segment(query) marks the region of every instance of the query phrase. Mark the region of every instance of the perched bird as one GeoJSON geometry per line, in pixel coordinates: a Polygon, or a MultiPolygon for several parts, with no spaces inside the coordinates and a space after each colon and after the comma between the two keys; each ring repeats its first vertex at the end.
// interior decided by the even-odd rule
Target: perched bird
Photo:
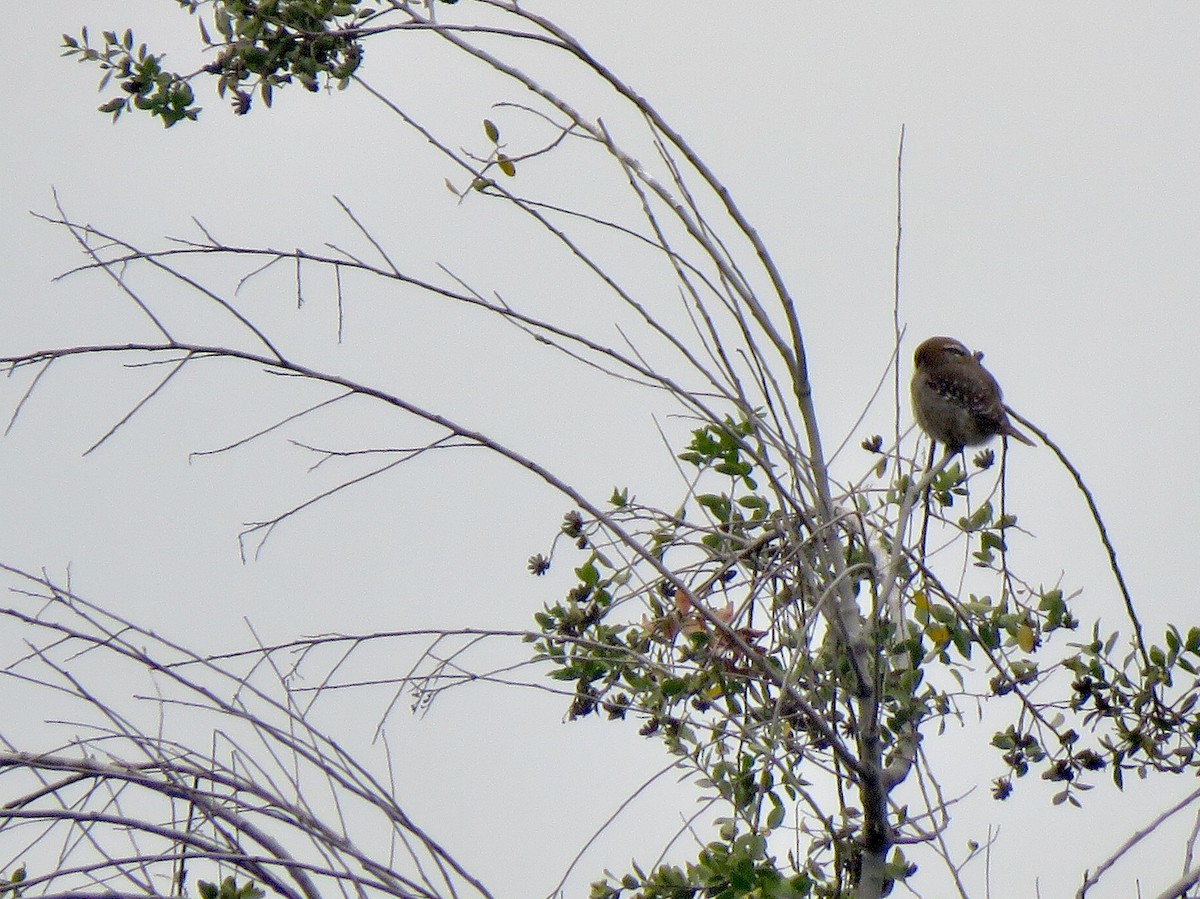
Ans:
{"type": "Polygon", "coordinates": [[[911,385],[913,411],[918,424],[933,440],[946,446],[949,451],[956,452],[967,446],[983,444],[996,435],[1007,435],[1033,447],[1034,442],[1011,426],[1002,401],[1002,392],[996,380],[981,364],[982,353],[973,354],[960,342],[948,337],[938,336],[927,339],[917,347],[914,358],[915,369],[911,385]]]}

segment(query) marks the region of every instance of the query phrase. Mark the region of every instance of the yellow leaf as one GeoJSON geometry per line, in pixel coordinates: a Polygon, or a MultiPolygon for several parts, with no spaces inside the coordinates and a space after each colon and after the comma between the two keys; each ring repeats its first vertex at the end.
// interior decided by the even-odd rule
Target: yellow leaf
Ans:
{"type": "Polygon", "coordinates": [[[1022,624],[1018,627],[1016,636],[1017,642],[1021,649],[1026,652],[1031,652],[1036,644],[1036,635],[1032,628],[1027,624],[1022,624]]]}
{"type": "Polygon", "coordinates": [[[926,629],[926,634],[935,644],[938,649],[949,643],[950,635],[948,628],[941,624],[933,624],[926,629]]]}

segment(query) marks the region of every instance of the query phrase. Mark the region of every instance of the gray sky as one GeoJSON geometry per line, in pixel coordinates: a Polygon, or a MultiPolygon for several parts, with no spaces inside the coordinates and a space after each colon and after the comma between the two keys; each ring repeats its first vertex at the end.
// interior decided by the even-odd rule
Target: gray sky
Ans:
{"type": "MultiPolygon", "coordinates": [[[[1196,294],[1200,221],[1200,10],[1187,3],[826,4],[779,2],[736,7],[661,1],[655,4],[542,4],[679,129],[723,179],[773,252],[798,301],[829,448],[848,435],[885,367],[891,343],[897,137],[906,125],[901,309],[905,378],[913,346],[927,334],[949,333],[984,351],[1011,404],[1059,440],[1095,491],[1152,640],[1170,620],[1185,630],[1194,620],[1191,533],[1196,524],[1200,309],[1196,294]]],[[[70,579],[78,591],[135,619],[221,648],[250,642],[243,616],[269,641],[301,633],[466,624],[521,627],[568,582],[528,578],[523,562],[552,539],[567,502],[506,464],[461,452],[419,462],[285,523],[256,561],[242,565],[236,538],[243,522],[275,514],[332,481],[285,438],[318,439],[343,449],[427,440],[430,430],[363,404],[323,419],[320,427],[189,464],[189,452],[222,446],[298,408],[294,387],[218,366],[183,379],[95,454],[81,457],[158,376],[94,359],[54,367],[0,448],[3,561],[70,579]]],[[[140,40],[186,53],[193,23],[170,2],[53,3],[25,20],[4,91],[9,126],[2,131],[0,350],[7,354],[64,343],[149,338],[130,306],[97,276],[49,281],[81,260],[68,235],[27,214],[53,211],[51,185],[72,216],[150,246],[164,235],[196,236],[192,215],[227,241],[278,246],[362,245],[331,197],[336,193],[387,240],[405,270],[433,278],[442,262],[477,288],[573,318],[592,314],[590,290],[515,236],[504,216],[480,201],[457,205],[441,182],[463,178],[364,94],[281,93],[275,108],[239,120],[200,83],[201,124],[169,129],[133,116],[113,127],[97,111],[96,70],[57,58],[59,33],[133,26],[140,40]]],[[[651,416],[674,411],[564,363],[517,334],[414,296],[377,296],[365,282],[348,286],[345,345],[332,346],[333,285],[313,274],[302,310],[277,299],[295,294],[287,271],[255,280],[239,296],[293,346],[500,437],[570,475],[600,499],[617,483],[664,501],[681,487],[651,416]]],[[[503,896],[545,895],[575,852],[631,790],[670,760],[630,727],[561,723],[561,701],[483,687],[450,695],[424,719],[394,718],[392,734],[415,758],[410,810],[503,896]],[[503,862],[507,854],[534,862],[518,872],[503,862]]],[[[975,731],[948,744],[967,756],[946,778],[958,789],[982,785],[959,806],[982,842],[990,824],[1003,828],[992,861],[993,895],[1062,895],[1126,833],[1194,785],[1190,778],[1095,801],[1082,810],[1048,807],[1049,790],[1031,782],[1003,807],[985,795],[999,768],[975,731]]],[[[1116,592],[1081,499],[1050,452],[1015,446],[1009,456],[1010,501],[1036,539],[1022,542],[1023,566],[1082,591],[1080,613],[1101,607],[1105,625],[1121,624],[1116,592]]],[[[444,74],[447,57],[394,43],[370,46],[363,74],[463,142],[477,142],[485,115],[516,135],[528,122],[490,103],[524,98],[485,75],[444,74]]],[[[689,790],[659,784],[581,863],[574,896],[606,866],[620,870],[632,854],[649,863],[691,807],[689,790]]],[[[1167,841],[1113,875],[1097,896],[1129,896],[1140,875],[1148,894],[1183,863],[1178,843],[1167,841]]],[[[867,465],[857,441],[893,427],[886,393],[835,463],[839,476],[856,477],[867,465]]],[[[543,175],[583,200],[600,190],[564,166],[543,175]]],[[[179,318],[194,315],[182,291],[148,282],[179,318]]],[[[0,417],[7,419],[28,383],[19,376],[0,391],[0,417]]],[[[241,263],[213,278],[229,290],[248,269],[241,263]]],[[[982,896],[980,865],[963,875],[982,896]]]]}

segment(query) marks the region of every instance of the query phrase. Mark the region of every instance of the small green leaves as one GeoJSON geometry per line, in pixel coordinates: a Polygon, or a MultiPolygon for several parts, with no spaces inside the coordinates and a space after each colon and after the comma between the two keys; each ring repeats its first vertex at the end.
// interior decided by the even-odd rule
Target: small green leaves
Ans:
{"type": "Polygon", "coordinates": [[[700,468],[717,468],[721,465],[732,466],[722,473],[746,477],[754,467],[742,459],[745,439],[754,433],[754,426],[747,416],[738,421],[727,415],[721,425],[711,425],[692,431],[692,439],[685,451],[678,457],[700,468]]]}
{"type": "Polygon", "coordinates": [[[1189,630],[1186,641],[1186,649],[1189,653],[1196,654],[1200,654],[1200,627],[1194,627],[1189,630]]]}
{"type": "Polygon", "coordinates": [[[697,501],[700,505],[709,510],[718,521],[725,523],[730,521],[732,506],[729,498],[725,495],[703,494],[697,497],[697,501]]]}
{"type": "Polygon", "coordinates": [[[575,574],[585,586],[592,587],[599,583],[600,578],[600,574],[595,565],[593,560],[589,560],[582,566],[575,569],[575,574]]]}
{"type": "Polygon", "coordinates": [[[993,508],[989,502],[985,502],[970,515],[959,519],[959,527],[965,532],[970,533],[978,530],[986,526],[991,522],[993,508]]]}
{"type": "Polygon", "coordinates": [[[1044,629],[1048,632],[1060,628],[1073,629],[1079,624],[1070,611],[1062,591],[1058,589],[1051,589],[1041,594],[1039,601],[1038,608],[1045,616],[1044,629]]]}
{"type": "Polygon", "coordinates": [[[198,889],[201,899],[263,899],[266,893],[251,880],[239,888],[234,877],[228,876],[219,885],[204,881],[198,881],[198,889]]]}
{"type": "Polygon", "coordinates": [[[807,874],[783,875],[776,859],[768,854],[764,836],[754,833],[738,834],[731,821],[721,832],[722,841],[709,843],[700,852],[695,862],[687,864],[686,869],[664,863],[648,875],[635,864],[632,871],[614,882],[614,875],[591,886],[590,899],[619,899],[629,890],[631,899],[685,899],[704,897],[780,899],[803,899],[813,895],[814,882],[807,874]]]}
{"type": "MultiPolygon", "coordinates": [[[[362,62],[363,46],[354,38],[356,26],[373,12],[357,9],[361,0],[274,0],[256,4],[238,0],[213,0],[211,12],[213,29],[220,40],[214,41],[208,25],[198,17],[201,39],[205,46],[219,48],[216,58],[200,71],[216,78],[218,96],[231,95],[235,114],[248,114],[256,93],[269,108],[276,88],[296,82],[312,92],[320,89],[322,79],[344,89],[362,62]]],[[[167,128],[183,120],[196,120],[199,114],[189,82],[194,77],[162,69],[162,55],[149,53],[144,43],[136,49],[132,30],[103,32],[104,48],[91,48],[85,28],[81,40],[63,35],[64,56],[78,56],[80,60],[97,63],[102,70],[101,91],[113,76],[126,79],[121,86],[127,95],[110,99],[99,108],[116,119],[126,109],[139,109],[161,118],[167,128]]],[[[202,16],[200,3],[184,4],[193,15],[202,16]]]]}
{"type": "Polygon", "coordinates": [[[120,37],[113,31],[103,31],[104,46],[96,49],[90,45],[88,31],[84,27],[79,40],[63,34],[63,56],[76,56],[81,62],[95,62],[103,72],[99,89],[104,90],[114,78],[122,79],[120,85],[123,95],[112,98],[99,106],[99,111],[112,115],[115,122],[126,109],[140,109],[160,118],[168,128],[182,120],[196,120],[200,110],[193,106],[194,97],[191,87],[182,76],[163,70],[161,63],[163,56],[148,53],[145,43],[134,50],[134,34],[128,28],[120,37]]]}
{"type": "MultiPolygon", "coordinates": [[[[754,434],[754,426],[749,416],[737,420],[727,415],[720,425],[710,425],[693,431],[689,446],[678,458],[693,465],[702,472],[710,472],[733,480],[733,487],[755,491],[758,485],[753,477],[755,465],[747,452],[747,439],[754,434]]],[[[726,493],[701,493],[695,499],[722,526],[719,533],[709,533],[701,537],[701,542],[717,553],[726,554],[737,544],[723,534],[746,533],[749,527],[760,526],[770,515],[770,501],[756,493],[738,496],[736,492],[726,493]],[[742,510],[750,511],[748,518],[742,510]]]]}
{"type": "Polygon", "coordinates": [[[966,495],[966,490],[964,486],[966,476],[958,462],[954,462],[936,475],[931,486],[932,493],[939,504],[944,507],[952,507],[955,495],[966,495]]]}
{"type": "Polygon", "coordinates": [[[498,129],[494,123],[488,119],[484,119],[483,122],[484,131],[487,138],[494,144],[498,144],[500,135],[498,129]]]}

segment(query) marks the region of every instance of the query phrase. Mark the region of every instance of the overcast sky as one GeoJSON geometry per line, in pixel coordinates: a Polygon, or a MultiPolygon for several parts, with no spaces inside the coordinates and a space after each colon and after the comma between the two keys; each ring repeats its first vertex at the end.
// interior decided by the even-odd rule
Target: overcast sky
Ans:
{"type": "MultiPolygon", "coordinates": [[[[886,397],[853,432],[891,351],[897,141],[906,126],[901,307],[904,377],[917,341],[947,333],[984,352],[1011,405],[1053,435],[1085,475],[1102,509],[1152,640],[1167,622],[1195,624],[1196,447],[1200,438],[1200,303],[1200,9],[1189,3],[829,4],[782,2],[736,4],[541,3],[690,139],[745,209],[791,284],[806,333],[827,448],[854,437],[834,468],[848,478],[864,469],[858,440],[893,427],[886,397]]],[[[255,561],[241,563],[237,537],[243,523],[275,514],[327,483],[289,439],[317,438],[302,431],[189,463],[189,453],[222,446],[298,408],[293,386],[219,368],[183,380],[95,453],[82,457],[158,376],[91,359],[54,367],[0,447],[3,562],[64,577],[90,599],[214,649],[250,643],[245,618],[269,641],[320,631],[475,625],[521,627],[568,582],[528,578],[525,558],[549,546],[567,502],[514,467],[471,451],[420,462],[286,522],[255,561]]],[[[442,182],[462,176],[363,93],[281,93],[274,109],[238,119],[200,82],[201,123],[168,129],[133,116],[113,126],[97,111],[96,70],[58,58],[59,33],[133,26],[139,39],[176,51],[185,69],[194,23],[170,1],[42,4],[10,41],[0,176],[0,353],[9,354],[76,342],[149,338],[134,312],[101,277],[50,278],[82,261],[68,234],[29,216],[53,211],[52,186],[71,216],[148,245],[196,233],[193,215],[226,241],[277,246],[363,245],[331,197],[337,194],[389,241],[404,269],[433,278],[441,262],[480,289],[583,315],[590,300],[481,202],[456,203],[442,182]]],[[[331,284],[315,276],[298,311],[289,272],[253,281],[243,299],[300,347],[324,341],[321,362],[401,392],[551,463],[601,499],[618,483],[653,498],[680,487],[654,422],[675,411],[555,360],[519,336],[413,297],[385,300],[364,291],[346,309],[344,347],[328,343],[337,321],[331,284]]],[[[456,693],[423,719],[395,719],[395,739],[414,754],[409,809],[503,897],[542,896],[618,802],[670,759],[628,726],[562,722],[562,701],[482,687],[456,693]]],[[[985,795],[999,763],[978,748],[949,779],[957,786],[983,785],[961,805],[982,842],[990,825],[1003,828],[992,862],[993,895],[1063,895],[1126,834],[1195,784],[1190,777],[1075,808],[1050,808],[1038,784],[1003,807],[985,795]]],[[[1104,608],[1105,624],[1120,624],[1116,592],[1081,499],[1049,451],[1015,445],[1010,452],[1009,499],[1036,538],[1023,545],[1025,567],[1082,592],[1079,609],[1104,608]]],[[[524,99],[515,89],[394,42],[370,45],[362,75],[468,145],[485,115],[516,131],[528,123],[492,102],[524,99]]],[[[691,807],[689,790],[664,784],[634,806],[606,842],[584,858],[572,892],[634,855],[649,863],[691,807]]],[[[423,441],[432,431],[363,404],[323,419],[318,438],[344,449],[423,441]]],[[[1183,864],[1179,844],[1165,844],[1114,874],[1097,896],[1131,896],[1140,876],[1149,894],[1183,864]]],[[[7,420],[28,384],[21,376],[0,388],[0,419],[7,420]]],[[[216,276],[231,289],[247,266],[216,276]]]]}

